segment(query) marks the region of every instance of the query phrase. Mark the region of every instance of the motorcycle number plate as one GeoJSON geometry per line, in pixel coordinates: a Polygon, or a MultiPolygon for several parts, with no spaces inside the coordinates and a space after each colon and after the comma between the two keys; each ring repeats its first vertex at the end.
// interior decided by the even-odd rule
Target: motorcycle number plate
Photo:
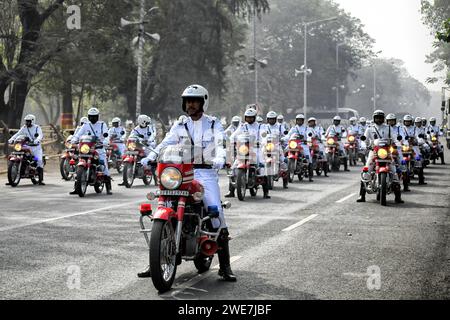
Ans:
{"type": "Polygon", "coordinates": [[[189,191],[173,190],[158,190],[156,193],[157,196],[180,196],[187,197],[190,195],[189,191]]]}
{"type": "Polygon", "coordinates": [[[139,153],[139,151],[128,151],[127,154],[130,155],[138,155],[139,153]]]}

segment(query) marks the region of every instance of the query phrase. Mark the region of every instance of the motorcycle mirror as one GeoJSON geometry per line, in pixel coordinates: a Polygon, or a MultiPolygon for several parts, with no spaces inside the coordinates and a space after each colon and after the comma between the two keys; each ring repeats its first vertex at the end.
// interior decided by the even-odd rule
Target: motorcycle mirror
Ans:
{"type": "Polygon", "coordinates": [[[309,133],[308,136],[311,137],[314,135],[311,133],[309,133]]]}
{"type": "Polygon", "coordinates": [[[10,130],[9,133],[10,135],[14,135],[15,133],[15,131],[14,130],[10,130]]]}
{"type": "Polygon", "coordinates": [[[406,136],[405,139],[408,140],[411,138],[408,136],[406,136]]]}
{"type": "Polygon", "coordinates": [[[126,133],[123,131],[121,131],[121,135],[124,135],[126,133]]]}
{"type": "Polygon", "coordinates": [[[284,131],[284,135],[287,135],[289,132],[290,131],[284,131]]]}
{"type": "Polygon", "coordinates": [[[368,139],[364,136],[361,136],[360,140],[362,141],[366,141],[368,139]]]}
{"type": "Polygon", "coordinates": [[[104,138],[108,138],[109,134],[108,133],[104,133],[103,136],[104,138]]]}

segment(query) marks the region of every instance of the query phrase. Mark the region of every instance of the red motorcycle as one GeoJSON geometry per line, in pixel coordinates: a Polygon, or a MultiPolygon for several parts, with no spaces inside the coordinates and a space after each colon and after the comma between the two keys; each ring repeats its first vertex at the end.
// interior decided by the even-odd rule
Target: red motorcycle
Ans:
{"type": "Polygon", "coordinates": [[[345,147],[347,154],[349,158],[349,162],[350,166],[355,166],[357,165],[358,155],[358,143],[356,135],[354,133],[350,133],[347,137],[347,143],[345,143],[345,147]]]}
{"type": "Polygon", "coordinates": [[[76,171],[76,165],[78,158],[78,144],[72,144],[71,141],[73,137],[71,134],[65,141],[65,146],[66,148],[63,153],[60,160],[60,171],[61,175],[64,180],[69,181],[75,177],[76,171]]]}
{"type": "MultiPolygon", "coordinates": [[[[204,188],[201,183],[194,179],[194,167],[191,160],[190,150],[183,146],[169,146],[161,152],[158,160],[157,173],[160,183],[160,189],[155,193],[148,193],[147,198],[151,201],[158,197],[158,209],[153,214],[151,204],[142,204],[140,210],[141,214],[140,221],[141,228],[150,251],[150,267],[154,286],[161,293],[170,290],[175,278],[177,267],[183,260],[192,261],[200,273],[205,272],[210,268],[214,255],[219,248],[217,242],[221,229],[213,229],[212,219],[220,219],[219,208],[210,206],[206,211],[203,202],[204,188]],[[151,230],[145,229],[144,218],[149,218],[153,223],[151,230]]],[[[221,205],[225,208],[230,208],[230,203],[221,205]]]]}
{"type": "Polygon", "coordinates": [[[141,160],[146,157],[145,150],[147,146],[145,142],[141,138],[134,136],[130,136],[127,141],[127,150],[123,157],[123,181],[127,189],[133,186],[135,178],[142,179],[145,185],[150,185],[154,177],[155,179],[155,185],[157,184],[155,171],[154,171],[153,167],[146,168],[141,164],[141,160]]]}
{"type": "Polygon", "coordinates": [[[289,175],[287,167],[284,163],[280,165],[280,147],[279,139],[277,135],[270,134],[265,137],[265,145],[263,146],[265,162],[265,173],[267,180],[269,190],[273,190],[273,183],[279,181],[281,178],[283,182],[283,188],[286,189],[288,188],[289,179],[289,175]]]}
{"type": "Polygon", "coordinates": [[[289,182],[292,183],[296,174],[300,182],[305,177],[313,176],[309,169],[309,162],[307,159],[302,145],[304,141],[304,137],[297,134],[293,134],[290,139],[288,145],[287,154],[288,162],[289,182]]]}
{"type": "Polygon", "coordinates": [[[334,171],[339,171],[342,159],[341,161],[341,156],[340,145],[337,137],[333,135],[329,135],[326,140],[326,147],[327,159],[330,166],[331,164],[331,169],[334,171]]]}
{"type": "Polygon", "coordinates": [[[108,178],[104,174],[104,164],[100,163],[98,151],[96,150],[104,148],[102,144],[97,143],[97,137],[87,135],[81,137],[79,143],[79,160],[77,167],[75,185],[75,193],[76,191],[80,198],[85,196],[88,186],[93,186],[97,194],[102,193],[106,182],[108,178]]]}
{"type": "Polygon", "coordinates": [[[118,139],[116,135],[112,135],[110,141],[110,142],[106,150],[107,154],[107,158],[108,164],[110,169],[116,169],[119,174],[121,174],[123,170],[123,167],[122,156],[119,151],[118,144],[123,142],[118,139]]]}
{"type": "MultiPolygon", "coordinates": [[[[30,179],[34,185],[37,185],[39,181],[39,176],[37,170],[37,158],[32,155],[31,151],[31,147],[37,146],[37,145],[30,143],[30,138],[24,135],[21,135],[16,138],[14,142],[14,151],[9,155],[8,160],[8,170],[7,175],[9,184],[13,187],[17,187],[22,179],[30,179]]],[[[44,166],[46,163],[46,158],[47,157],[43,156],[44,166]]]]}
{"type": "Polygon", "coordinates": [[[316,138],[310,138],[312,137],[308,138],[308,144],[310,148],[311,152],[311,155],[313,163],[313,171],[315,171],[317,175],[317,176],[321,176],[323,172],[324,173],[326,177],[328,173],[328,163],[326,157],[320,151],[319,140],[316,138]]]}

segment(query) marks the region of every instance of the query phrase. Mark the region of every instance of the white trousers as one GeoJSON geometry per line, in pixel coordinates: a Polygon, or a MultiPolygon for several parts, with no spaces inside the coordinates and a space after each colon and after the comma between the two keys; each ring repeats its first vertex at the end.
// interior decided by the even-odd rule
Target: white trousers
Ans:
{"type": "Polygon", "coordinates": [[[207,210],[209,206],[217,206],[220,214],[220,219],[213,219],[212,222],[214,228],[227,228],[221,201],[220,189],[219,184],[219,177],[217,171],[213,169],[194,169],[194,178],[202,184],[204,188],[204,195],[203,202],[204,200],[205,209],[207,210]]]}
{"type": "Polygon", "coordinates": [[[39,145],[35,147],[30,147],[31,154],[38,159],[37,162],[38,169],[39,168],[44,168],[43,159],[43,150],[41,145],[39,145]]]}

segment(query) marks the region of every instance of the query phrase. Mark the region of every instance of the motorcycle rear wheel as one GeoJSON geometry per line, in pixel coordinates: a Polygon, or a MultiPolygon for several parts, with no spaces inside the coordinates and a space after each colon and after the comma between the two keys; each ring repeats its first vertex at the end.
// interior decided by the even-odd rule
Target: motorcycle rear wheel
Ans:
{"type": "Polygon", "coordinates": [[[196,268],[200,274],[205,272],[209,270],[211,266],[214,256],[209,256],[209,257],[202,254],[199,254],[198,256],[194,258],[194,264],[196,268]]]}
{"type": "Polygon", "coordinates": [[[175,233],[171,221],[155,220],[153,224],[150,241],[150,266],[152,277],[152,281],[156,289],[161,293],[167,292],[171,288],[174,281],[177,269],[177,261],[175,233]]]}
{"type": "Polygon", "coordinates": [[[147,186],[149,186],[151,183],[153,179],[153,176],[151,175],[144,175],[143,179],[142,177],[143,183],[147,186]]]}
{"type": "Polygon", "coordinates": [[[103,191],[104,187],[104,183],[103,182],[101,183],[96,183],[94,186],[95,191],[97,194],[101,194],[103,191]]]}
{"type": "Polygon", "coordinates": [[[19,184],[21,179],[21,175],[20,171],[21,163],[19,162],[10,162],[8,166],[8,180],[9,184],[13,187],[17,187],[19,184]]]}
{"type": "Polygon", "coordinates": [[[246,184],[246,171],[242,169],[238,169],[236,181],[236,186],[238,198],[240,201],[244,201],[247,187],[246,184]]]}
{"type": "Polygon", "coordinates": [[[295,172],[295,160],[293,159],[289,159],[288,168],[289,183],[293,183],[294,182],[295,172]]]}
{"type": "Polygon", "coordinates": [[[65,181],[69,181],[71,180],[72,176],[70,173],[70,166],[69,161],[67,158],[63,158],[60,162],[60,172],[62,177],[65,181]]]}

